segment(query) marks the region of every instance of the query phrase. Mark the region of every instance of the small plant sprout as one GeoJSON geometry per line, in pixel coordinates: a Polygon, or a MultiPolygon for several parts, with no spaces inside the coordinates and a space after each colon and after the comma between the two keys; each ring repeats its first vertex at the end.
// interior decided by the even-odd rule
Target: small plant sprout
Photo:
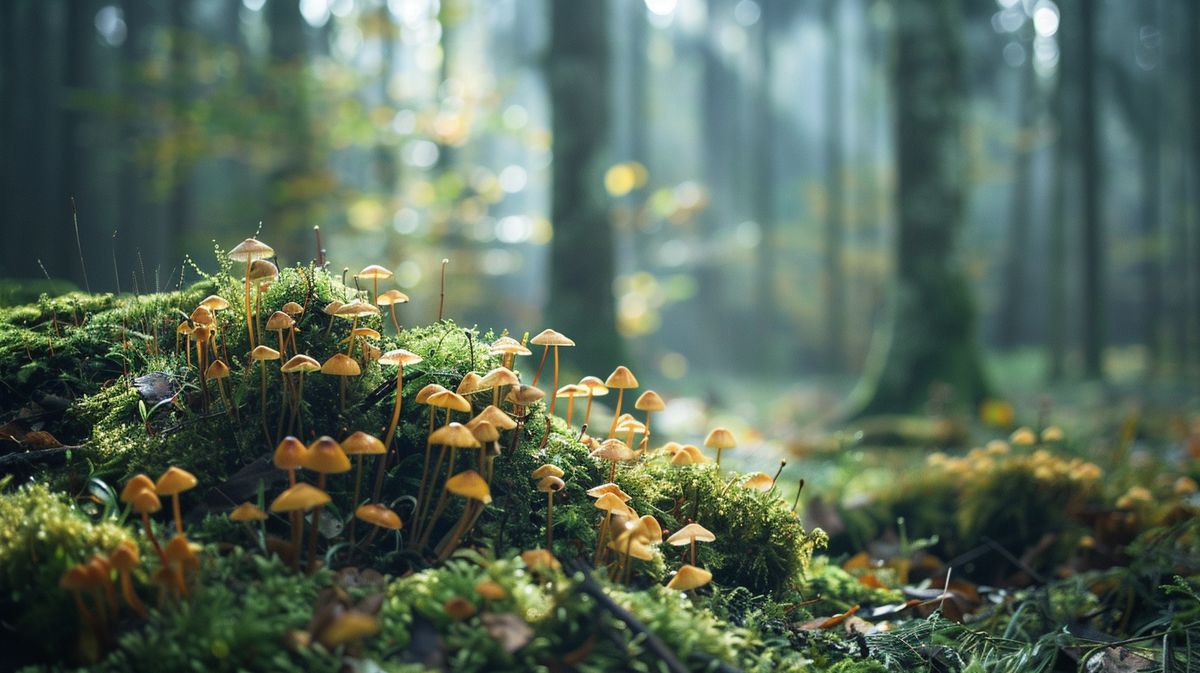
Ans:
{"type": "Polygon", "coordinates": [[[646,418],[644,426],[645,439],[649,440],[651,435],[650,426],[650,418],[652,413],[662,412],[666,409],[666,405],[663,399],[654,390],[647,390],[639,396],[635,403],[635,409],[646,412],[646,418]]]}
{"type": "Polygon", "coordinates": [[[693,522],[684,526],[673,534],[666,540],[667,544],[674,546],[688,546],[690,549],[690,564],[695,565],[696,561],[696,542],[714,542],[716,538],[713,533],[699,524],[693,522]]]}
{"type": "Polygon", "coordinates": [[[183,535],[183,524],[180,510],[179,495],[183,492],[190,490],[196,486],[198,482],[195,476],[189,472],[180,468],[172,466],[167,469],[159,478],[155,484],[155,491],[158,496],[172,496],[172,507],[177,535],[183,535]]]}
{"type": "MultiPolygon", "coordinates": [[[[454,422],[441,427],[428,437],[427,444],[442,446],[432,471],[428,489],[425,493],[427,500],[421,515],[428,509],[428,500],[432,500],[432,493],[448,449],[449,455],[446,472],[448,482],[455,468],[458,449],[478,449],[481,445],[472,432],[464,425],[454,422]]],[[[419,547],[427,545],[431,533],[446,504],[448,490],[443,489],[439,495],[431,516],[421,526],[421,536],[418,542],[419,547]]],[[[427,481],[423,477],[422,486],[427,481]]]]}
{"type": "Polygon", "coordinates": [[[281,375],[297,375],[296,393],[290,405],[290,418],[287,424],[289,433],[294,423],[298,425],[297,433],[303,434],[301,406],[303,397],[304,377],[306,373],[321,371],[321,363],[306,354],[300,354],[292,357],[281,366],[281,375]]]}
{"type": "Polygon", "coordinates": [[[618,398],[615,409],[613,413],[613,418],[607,438],[611,439],[614,436],[621,411],[624,389],[636,389],[639,385],[636,378],[630,370],[624,366],[617,366],[604,383],[608,389],[618,389],[618,398]]]}
{"type": "Polygon", "coordinates": [[[707,585],[712,580],[712,575],[709,571],[690,565],[683,565],[675,574],[667,584],[667,588],[677,590],[683,592],[687,592],[707,585]]]}
{"type": "Polygon", "coordinates": [[[339,352],[328,359],[321,367],[321,373],[339,377],[339,411],[345,413],[345,400],[346,378],[353,376],[357,376],[361,374],[359,363],[347,355],[339,352]]]}
{"type": "Polygon", "coordinates": [[[237,420],[237,410],[233,403],[232,399],[228,394],[224,385],[224,380],[230,376],[230,370],[223,360],[217,359],[212,362],[207,368],[205,372],[205,380],[216,380],[218,385],[219,391],[229,413],[237,420]]]}
{"type": "Polygon", "coordinates": [[[715,449],[717,453],[716,462],[719,468],[723,450],[737,447],[736,439],[731,431],[723,427],[718,427],[710,431],[705,440],[704,445],[709,448],[715,449]]]}
{"type": "Polygon", "coordinates": [[[587,400],[583,425],[588,425],[590,418],[590,413],[594,397],[603,396],[607,395],[609,391],[602,380],[594,376],[585,376],[578,384],[587,390],[587,400]]]}
{"type": "Polygon", "coordinates": [[[252,349],[255,345],[254,327],[250,303],[251,267],[253,261],[274,256],[275,252],[271,247],[253,238],[248,238],[233,248],[229,253],[230,260],[247,263],[246,269],[244,303],[244,310],[247,322],[248,338],[248,344],[252,349]]]}
{"type": "Polygon", "coordinates": [[[378,304],[379,295],[378,286],[379,280],[393,277],[393,272],[379,265],[372,264],[362,269],[357,275],[358,278],[373,281],[373,287],[372,302],[378,304]]]}
{"type": "Polygon", "coordinates": [[[269,445],[272,441],[266,418],[267,412],[267,383],[266,362],[280,360],[280,353],[274,349],[264,345],[258,345],[250,353],[251,359],[259,363],[260,373],[260,415],[264,438],[269,445]]]}
{"type": "Polygon", "coordinates": [[[446,268],[450,260],[446,258],[441,259],[440,282],[440,289],[438,315],[437,319],[439,322],[443,319],[444,313],[445,284],[446,268]]]}
{"type": "MultiPolygon", "coordinates": [[[[542,359],[532,384],[536,387],[546,358],[546,354],[552,347],[554,354],[552,390],[558,390],[559,358],[559,347],[575,347],[575,342],[566,336],[551,329],[546,329],[530,340],[531,344],[544,346],[544,351],[542,359]]],[[[549,413],[554,416],[556,398],[552,397],[549,413]]]]}
{"type": "Polygon", "coordinates": [[[396,316],[396,305],[410,302],[409,297],[398,290],[392,289],[384,292],[378,295],[375,302],[378,306],[387,306],[389,310],[391,321],[397,335],[402,331],[396,316]]]}
{"type": "MultiPolygon", "coordinates": [[[[457,522],[439,546],[438,559],[443,561],[456,549],[460,539],[469,529],[484,505],[491,504],[492,499],[488,485],[479,473],[473,470],[467,470],[450,477],[446,482],[444,491],[467,499],[467,503],[457,522]]],[[[437,517],[436,512],[428,527],[432,529],[437,517]]],[[[428,537],[428,529],[423,537],[428,537]]]]}
{"type": "Polygon", "coordinates": [[[333,324],[337,316],[337,311],[344,305],[341,301],[334,299],[324,306],[322,310],[325,314],[330,316],[330,321],[327,327],[326,333],[327,335],[331,332],[333,324]]]}
{"type": "Polygon", "coordinates": [[[566,397],[566,426],[571,427],[571,411],[575,411],[575,398],[587,395],[588,390],[581,385],[570,383],[553,392],[555,397],[566,397]]]}
{"type": "MultiPolygon", "coordinates": [[[[341,446],[346,455],[355,457],[355,476],[352,506],[358,507],[361,492],[362,470],[363,455],[378,455],[381,464],[386,461],[386,449],[384,443],[374,436],[361,431],[356,431],[341,441],[341,446]]],[[[350,539],[352,545],[356,539],[355,534],[355,522],[351,521],[350,539]]]]}
{"type": "Polygon", "coordinates": [[[546,493],[547,497],[547,512],[546,549],[552,549],[553,537],[553,508],[554,496],[565,488],[566,484],[562,479],[562,470],[552,465],[545,465],[533,472],[534,477],[539,479],[536,488],[539,492],[546,493]],[[542,470],[547,467],[554,468],[553,470],[542,470]],[[554,470],[560,473],[554,475],[554,470]],[[543,475],[538,478],[539,472],[543,475]]]}
{"type": "MultiPolygon", "coordinates": [[[[393,411],[383,443],[385,447],[391,447],[399,421],[403,399],[403,379],[404,367],[414,365],[423,361],[423,357],[403,349],[396,349],[384,353],[379,360],[380,365],[396,366],[397,367],[395,396],[393,406],[393,411]]],[[[386,457],[380,459],[373,494],[372,500],[378,500],[382,487],[387,461],[386,457]]]]}
{"type": "MultiPolygon", "coordinates": [[[[309,447],[304,467],[318,473],[317,489],[325,491],[327,475],[348,472],[351,468],[350,461],[340,444],[329,436],[322,436],[313,442],[309,447]]],[[[317,569],[316,545],[319,528],[319,521],[323,505],[315,506],[311,519],[310,539],[308,544],[309,574],[317,569]]]]}
{"type": "Polygon", "coordinates": [[[294,570],[298,569],[303,531],[302,518],[302,512],[330,503],[330,497],[325,491],[306,483],[301,482],[287,489],[274,499],[270,507],[270,512],[281,513],[288,513],[291,524],[291,544],[292,552],[291,565],[294,570]]]}
{"type": "Polygon", "coordinates": [[[774,484],[774,479],[765,473],[761,472],[755,472],[750,474],[741,482],[741,487],[754,490],[761,492],[765,492],[770,491],[774,484]]]}
{"type": "Polygon", "coordinates": [[[502,366],[512,369],[515,356],[527,356],[533,353],[518,341],[508,336],[502,336],[489,346],[489,353],[493,355],[500,355],[502,358],[502,366]]]}
{"type": "Polygon", "coordinates": [[[138,566],[140,561],[137,545],[130,540],[122,540],[111,553],[109,557],[112,565],[118,573],[122,596],[127,605],[140,617],[145,619],[147,615],[147,610],[134,589],[131,576],[132,570],[138,566]]]}
{"type": "Polygon", "coordinates": [[[515,386],[520,385],[519,379],[515,373],[507,367],[502,366],[493,369],[481,378],[480,382],[480,386],[484,388],[490,388],[492,391],[492,405],[498,405],[500,400],[500,389],[506,386],[515,386]]]}

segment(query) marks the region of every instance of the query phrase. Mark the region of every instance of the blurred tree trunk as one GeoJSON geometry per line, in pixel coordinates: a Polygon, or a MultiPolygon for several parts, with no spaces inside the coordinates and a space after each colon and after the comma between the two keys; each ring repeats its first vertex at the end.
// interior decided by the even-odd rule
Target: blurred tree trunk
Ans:
{"type": "MultiPolygon", "coordinates": [[[[1080,103],[1077,113],[1081,133],[1079,163],[1081,172],[1082,196],[1082,251],[1083,373],[1087,379],[1103,379],[1103,359],[1106,342],[1106,329],[1104,296],[1105,284],[1105,231],[1102,212],[1103,182],[1097,87],[1097,65],[1102,57],[1097,46],[1097,18],[1099,8],[1097,0],[1080,0],[1078,13],[1081,54],[1077,70],[1080,80],[1080,103]]],[[[1070,24],[1064,22],[1065,29],[1070,30],[1070,24]]]]}
{"type": "Polygon", "coordinates": [[[826,68],[825,112],[826,116],[825,149],[827,189],[824,258],[825,344],[823,369],[834,372],[843,371],[846,363],[845,350],[845,335],[846,299],[843,265],[844,236],[846,224],[844,216],[843,104],[842,98],[841,44],[838,7],[842,4],[837,0],[827,0],[824,7],[825,13],[824,20],[829,41],[826,68]]]}
{"type": "MultiPolygon", "coordinates": [[[[157,104],[156,93],[148,79],[154,68],[156,34],[161,23],[153,0],[125,0],[123,9],[126,26],[126,39],[121,48],[120,86],[122,95],[128,104],[122,111],[120,133],[123,152],[120,186],[120,221],[107,248],[103,266],[107,278],[110,268],[115,284],[123,290],[134,291],[129,269],[136,268],[136,247],[147,241],[158,241],[162,230],[172,225],[166,218],[164,199],[155,193],[155,185],[163,183],[158,175],[167,168],[151,158],[159,153],[143,151],[149,143],[164,142],[163,138],[173,135],[164,132],[166,120],[160,119],[162,106],[157,104]]],[[[174,77],[164,85],[173,86],[174,77]]]]}
{"type": "Polygon", "coordinates": [[[544,65],[548,82],[553,138],[551,221],[555,227],[550,250],[548,325],[578,341],[571,358],[580,369],[602,375],[621,360],[622,350],[617,332],[613,290],[614,270],[614,240],[603,183],[606,147],[609,134],[609,70],[608,1],[550,0],[550,42],[544,65]]]}
{"type": "MultiPolygon", "coordinates": [[[[1185,171],[1188,177],[1189,188],[1186,194],[1191,205],[1189,222],[1193,256],[1190,266],[1194,277],[1200,275],[1200,266],[1197,262],[1200,257],[1200,213],[1196,205],[1200,198],[1200,131],[1194,121],[1200,117],[1200,3],[1188,1],[1184,3],[1186,7],[1185,18],[1185,29],[1186,59],[1189,66],[1187,81],[1187,105],[1190,139],[1187,155],[1188,159],[1185,171]]],[[[1189,363],[1194,367],[1200,354],[1200,307],[1193,302],[1200,301],[1200,283],[1189,284],[1192,293],[1187,312],[1189,318],[1189,350],[1193,359],[1189,363]]],[[[1195,376],[1195,369],[1190,372],[1195,376]]]]}
{"type": "Polygon", "coordinates": [[[892,73],[896,102],[896,145],[898,177],[895,269],[889,326],[877,334],[867,371],[851,399],[853,415],[920,411],[939,387],[950,386],[959,402],[974,406],[986,396],[988,388],[975,335],[975,310],[969,285],[957,262],[956,243],[964,221],[966,165],[962,134],[965,99],[963,80],[964,51],[962,25],[955,0],[898,0],[895,15],[895,57],[892,73]]]}
{"type": "Polygon", "coordinates": [[[1030,237],[1033,214],[1032,203],[1032,162],[1038,130],[1037,125],[1040,104],[1031,39],[1025,63],[1021,66],[1016,135],[1014,147],[1013,179],[1004,289],[1001,302],[998,340],[1001,347],[1010,349],[1020,345],[1025,335],[1024,326],[1025,307],[1028,301],[1026,280],[1029,272],[1026,261],[1030,253],[1030,237]]]}
{"type": "Polygon", "coordinates": [[[760,238],[757,263],[755,271],[758,331],[764,347],[759,363],[765,372],[777,371],[781,364],[775,344],[780,341],[776,332],[777,316],[780,311],[775,282],[779,244],[774,203],[775,196],[774,183],[776,179],[774,160],[776,110],[772,96],[773,65],[772,52],[774,32],[775,0],[760,0],[761,14],[758,23],[758,50],[759,72],[754,133],[755,176],[753,201],[754,217],[760,228],[760,238]]]}
{"type": "Polygon", "coordinates": [[[1054,168],[1052,178],[1048,249],[1048,292],[1048,376],[1051,381],[1060,381],[1065,376],[1067,299],[1066,269],[1067,265],[1067,219],[1068,215],[1066,194],[1069,184],[1070,162],[1075,155],[1073,143],[1073,125],[1069,117],[1071,108],[1070,87],[1073,80],[1068,69],[1074,66],[1074,53],[1060,30],[1062,38],[1059,67],[1054,86],[1052,108],[1055,129],[1054,168]]]}
{"type": "MultiPolygon", "coordinates": [[[[391,93],[391,83],[394,73],[395,50],[398,28],[392,19],[391,13],[386,3],[377,8],[375,19],[381,45],[381,63],[379,75],[379,86],[380,104],[390,109],[395,105],[391,93]]],[[[381,133],[373,151],[375,173],[384,201],[388,200],[397,188],[398,170],[394,147],[383,140],[386,136],[381,133]]],[[[442,27],[443,55],[443,72],[448,59],[448,51],[446,47],[446,27],[443,22],[442,27]]],[[[443,158],[439,152],[439,161],[443,158]]]]}
{"type": "Polygon", "coordinates": [[[731,226],[729,211],[733,197],[730,188],[733,178],[731,166],[735,153],[732,148],[738,133],[730,109],[737,97],[728,66],[719,53],[718,16],[727,11],[727,0],[706,0],[708,23],[697,46],[702,60],[701,127],[702,165],[700,169],[708,201],[699,217],[697,246],[702,252],[694,268],[697,290],[691,300],[710,331],[709,338],[695,341],[697,356],[711,361],[719,355],[721,343],[727,343],[735,338],[734,330],[727,327],[728,321],[723,319],[725,312],[725,297],[722,267],[726,256],[716,244],[724,228],[731,226]]]}
{"type": "Polygon", "coordinates": [[[200,149],[195,147],[199,133],[189,121],[193,81],[191,66],[196,33],[189,23],[192,6],[191,0],[175,0],[171,5],[170,23],[172,28],[170,54],[172,76],[170,85],[173,132],[178,149],[172,171],[168,226],[156,227],[154,233],[146,240],[151,246],[150,259],[162,260],[173,236],[185,237],[190,230],[193,213],[192,179],[195,153],[200,149]]]}
{"type": "MultiPolygon", "coordinates": [[[[1141,93],[1137,102],[1137,115],[1134,120],[1139,131],[1139,162],[1140,166],[1142,234],[1144,238],[1142,262],[1143,324],[1143,342],[1146,348],[1148,373],[1153,377],[1159,372],[1163,339],[1163,265],[1164,261],[1163,231],[1161,215],[1161,127],[1164,120],[1162,89],[1162,48],[1157,46],[1149,70],[1141,74],[1140,86],[1133,90],[1141,93]]],[[[1143,2],[1139,6],[1140,22],[1143,26],[1162,30],[1156,3],[1143,2]]]]}

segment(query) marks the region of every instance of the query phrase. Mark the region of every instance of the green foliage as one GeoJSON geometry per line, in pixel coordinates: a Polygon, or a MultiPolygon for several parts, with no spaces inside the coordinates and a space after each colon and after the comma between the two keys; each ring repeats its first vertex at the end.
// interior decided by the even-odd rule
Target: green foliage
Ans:
{"type": "Polygon", "coordinates": [[[73,648],[79,620],[69,594],[57,586],[67,567],[84,561],[93,554],[110,552],[121,541],[130,537],[130,533],[112,521],[93,522],[63,496],[52,492],[43,484],[25,484],[14,491],[0,495],[0,614],[30,643],[59,656],[73,648]]]}
{"type": "Polygon", "coordinates": [[[871,606],[879,606],[903,602],[904,598],[900,591],[875,588],[863,584],[859,579],[823,557],[816,560],[805,577],[805,590],[808,595],[821,600],[810,608],[813,614],[834,614],[844,612],[856,605],[871,606]]]}

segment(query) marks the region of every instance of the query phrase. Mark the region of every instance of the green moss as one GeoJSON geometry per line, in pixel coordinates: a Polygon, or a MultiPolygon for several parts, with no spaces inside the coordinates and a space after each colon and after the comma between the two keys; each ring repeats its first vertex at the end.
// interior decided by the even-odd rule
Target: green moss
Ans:
{"type": "Polygon", "coordinates": [[[899,591],[870,587],[860,582],[858,578],[823,557],[814,563],[806,576],[805,592],[812,597],[821,599],[810,608],[813,614],[822,615],[842,613],[856,605],[869,606],[878,606],[903,602],[904,595],[899,591]]]}

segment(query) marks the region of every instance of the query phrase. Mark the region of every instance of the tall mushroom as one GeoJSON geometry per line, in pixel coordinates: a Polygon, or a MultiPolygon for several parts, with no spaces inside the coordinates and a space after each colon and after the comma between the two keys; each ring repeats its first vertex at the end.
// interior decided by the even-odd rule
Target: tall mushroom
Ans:
{"type": "Polygon", "coordinates": [[[589,453],[593,457],[610,461],[610,467],[609,482],[615,480],[615,467],[617,462],[625,462],[633,459],[634,453],[624,442],[619,439],[614,438],[603,441],[599,447],[589,453]]]}
{"type": "Polygon", "coordinates": [[[177,535],[183,535],[183,527],[180,509],[179,494],[195,487],[198,482],[195,476],[189,472],[180,468],[171,466],[159,478],[155,485],[155,491],[158,496],[172,496],[172,507],[177,535]]]}
{"type": "Polygon", "coordinates": [[[281,374],[285,375],[296,374],[298,378],[295,397],[290,406],[290,412],[291,416],[287,424],[287,430],[291,432],[293,424],[298,425],[297,433],[303,435],[302,412],[301,408],[305,374],[321,370],[321,363],[306,354],[300,354],[292,357],[281,366],[281,374]]]}
{"type": "MultiPolygon", "coordinates": [[[[489,488],[486,482],[479,473],[473,470],[467,470],[453,476],[446,482],[444,491],[466,498],[468,502],[458,520],[441,544],[438,553],[438,559],[443,560],[449,556],[457,546],[459,539],[467,531],[469,522],[473,522],[475,518],[476,507],[481,508],[492,501],[489,488]]],[[[423,537],[428,538],[428,529],[423,537]]],[[[430,531],[433,526],[433,520],[429,526],[430,531]]],[[[438,512],[435,512],[435,521],[438,512]]]]}
{"type": "Polygon", "coordinates": [[[199,303],[213,314],[213,325],[215,332],[215,339],[220,341],[224,354],[224,359],[229,360],[227,345],[225,336],[221,332],[219,320],[217,320],[217,312],[229,309],[232,305],[220,295],[210,295],[199,303]]]}
{"type": "MultiPolygon", "coordinates": [[[[480,448],[480,444],[471,431],[463,425],[455,422],[442,427],[429,436],[427,444],[441,446],[429,483],[429,489],[425,493],[427,499],[424,507],[421,511],[423,517],[428,507],[441,465],[449,448],[449,460],[447,464],[447,480],[451,479],[456,463],[457,450],[464,448],[480,448]]],[[[421,535],[417,543],[419,547],[427,544],[431,533],[446,503],[447,490],[442,490],[431,514],[426,521],[417,520],[421,527],[421,535]]],[[[423,476],[422,491],[427,478],[423,476]]]]}
{"type": "Polygon", "coordinates": [[[532,478],[539,480],[536,487],[538,491],[547,494],[547,515],[546,548],[552,550],[553,532],[553,503],[555,494],[564,489],[566,485],[562,478],[564,474],[562,469],[552,464],[544,464],[531,473],[532,478]]]}
{"type": "Polygon", "coordinates": [[[620,416],[624,390],[637,388],[639,384],[636,378],[630,370],[624,366],[617,366],[609,376],[605,382],[605,386],[610,389],[618,389],[618,398],[613,416],[613,420],[608,435],[609,440],[613,437],[620,416]]]}
{"type": "Polygon", "coordinates": [[[666,406],[664,401],[654,390],[647,390],[639,396],[635,403],[635,409],[646,412],[646,417],[644,428],[645,437],[649,440],[651,434],[650,427],[650,417],[652,413],[665,411],[666,406]]]}
{"type": "Polygon", "coordinates": [[[583,426],[587,426],[589,422],[592,405],[594,397],[607,395],[609,391],[602,380],[594,376],[584,376],[578,384],[587,389],[587,402],[585,410],[585,417],[583,422],[583,426]]]}
{"type": "Polygon", "coordinates": [[[338,308],[335,316],[351,320],[351,336],[346,354],[352,357],[354,341],[353,332],[358,326],[358,321],[361,317],[380,314],[379,309],[374,305],[357,300],[352,301],[338,308]]]}
{"type": "Polygon", "coordinates": [[[298,569],[301,552],[302,530],[302,512],[321,506],[330,502],[330,496],[323,490],[306,483],[301,482],[287,489],[274,499],[270,507],[271,511],[277,513],[288,513],[291,521],[291,545],[293,552],[291,563],[293,570],[298,569]]]}
{"type": "Polygon", "coordinates": [[[271,247],[253,238],[248,238],[233,248],[229,253],[229,257],[234,261],[246,263],[245,293],[244,306],[248,332],[248,346],[252,349],[255,345],[255,337],[250,302],[251,266],[254,260],[263,259],[274,256],[275,252],[271,247]]]}
{"type": "Polygon", "coordinates": [[[599,566],[605,555],[605,540],[609,532],[611,519],[614,514],[629,519],[634,519],[638,516],[635,511],[627,505],[625,501],[616,492],[607,492],[600,495],[594,503],[595,507],[606,513],[601,520],[597,536],[597,546],[593,565],[599,566]]]}
{"type": "Polygon", "coordinates": [[[337,316],[337,312],[344,304],[339,300],[334,299],[324,306],[322,310],[325,314],[330,316],[330,321],[327,327],[326,333],[327,335],[331,332],[333,324],[337,316]]]}
{"type": "Polygon", "coordinates": [[[112,566],[117,570],[121,587],[122,596],[131,609],[143,619],[147,616],[146,608],[138,596],[132,584],[131,575],[132,570],[138,566],[140,561],[137,545],[130,540],[122,540],[109,556],[112,566]]]}
{"type": "Polygon", "coordinates": [[[737,447],[736,439],[731,431],[723,427],[716,427],[707,436],[704,442],[706,447],[715,449],[717,453],[716,461],[718,468],[720,465],[722,450],[737,447]]]}
{"type": "MultiPolygon", "coordinates": [[[[566,336],[551,329],[546,329],[531,339],[529,343],[545,346],[542,361],[531,385],[536,386],[546,358],[546,352],[553,347],[554,357],[554,363],[552,391],[557,391],[558,387],[559,359],[559,347],[575,347],[575,342],[566,336]]],[[[550,415],[554,415],[556,397],[552,397],[549,411],[550,415]]]]}
{"type": "Polygon", "coordinates": [[[277,266],[266,259],[259,259],[251,262],[249,272],[250,281],[254,284],[256,291],[254,306],[256,345],[262,342],[261,333],[262,329],[261,322],[261,313],[262,295],[266,293],[272,283],[277,277],[279,273],[277,266]]]}
{"type": "Polygon", "coordinates": [[[360,375],[361,371],[359,363],[347,355],[339,352],[328,359],[321,367],[321,373],[339,377],[339,412],[345,413],[345,395],[346,381],[348,377],[360,375]]]}
{"type": "Polygon", "coordinates": [[[155,484],[146,474],[137,474],[126,483],[119,497],[120,501],[130,505],[133,512],[141,516],[146,536],[151,543],[159,557],[163,559],[163,551],[155,535],[148,515],[161,510],[161,503],[155,491],[155,484]]]}
{"type": "MultiPolygon", "coordinates": [[[[401,413],[403,396],[403,379],[404,367],[414,365],[423,361],[423,357],[403,349],[396,349],[384,353],[379,360],[380,365],[393,366],[397,367],[395,396],[392,416],[383,443],[386,449],[392,447],[392,443],[401,413]]],[[[378,501],[381,491],[387,460],[386,456],[379,461],[372,500],[378,501]]]]}
{"type": "Polygon", "coordinates": [[[497,406],[500,402],[500,388],[507,386],[513,386],[520,385],[519,377],[510,369],[504,366],[500,366],[491,370],[481,378],[480,384],[483,388],[492,388],[492,404],[497,406]]]}
{"type": "Polygon", "coordinates": [[[566,422],[569,428],[572,426],[573,403],[575,398],[581,396],[588,394],[588,389],[583,386],[576,384],[567,384],[557,390],[555,394],[556,398],[560,397],[564,397],[568,399],[568,408],[566,418],[566,422]]]}
{"type": "MultiPolygon", "coordinates": [[[[386,460],[386,451],[385,444],[376,437],[361,431],[356,431],[341,441],[341,446],[346,455],[355,457],[355,476],[352,507],[358,507],[361,490],[362,468],[362,456],[367,455],[376,455],[381,456],[379,461],[382,465],[386,460]]],[[[351,521],[350,539],[352,546],[356,539],[354,522],[351,521]]]]}
{"type": "Polygon", "coordinates": [[[513,369],[513,361],[516,355],[527,356],[533,353],[518,341],[508,336],[502,336],[489,346],[489,353],[493,355],[501,355],[502,359],[501,365],[513,369]]]}
{"type": "Polygon", "coordinates": [[[693,566],[696,562],[696,542],[714,542],[716,538],[712,532],[697,523],[692,522],[679,529],[665,541],[672,546],[690,546],[690,562],[693,566]]]}
{"type": "Polygon", "coordinates": [[[401,328],[396,317],[396,305],[409,302],[409,297],[398,290],[392,289],[379,294],[376,298],[375,303],[379,306],[387,306],[389,310],[391,320],[397,335],[401,332],[401,328]]]}
{"type": "Polygon", "coordinates": [[[233,403],[232,398],[228,395],[224,385],[224,380],[230,376],[230,370],[223,360],[216,359],[207,368],[205,372],[205,380],[217,380],[220,393],[223,401],[230,414],[235,420],[235,422],[239,420],[236,407],[233,403]]]}
{"type": "Polygon", "coordinates": [[[269,445],[273,442],[266,419],[267,409],[267,396],[266,389],[267,385],[266,362],[280,360],[280,353],[274,349],[264,345],[259,345],[252,350],[250,356],[252,360],[259,362],[260,372],[260,417],[265,440],[269,445]]]}
{"type": "Polygon", "coordinates": [[[278,351],[282,357],[286,357],[286,343],[284,333],[294,327],[295,321],[292,317],[282,311],[276,311],[269,316],[265,326],[266,331],[277,331],[279,347],[278,351]]]}
{"type": "MultiPolygon", "coordinates": [[[[338,442],[330,437],[322,435],[309,446],[304,467],[319,474],[317,487],[321,492],[325,490],[327,475],[348,472],[351,468],[350,461],[338,442]]],[[[322,504],[315,507],[312,516],[310,538],[308,547],[309,565],[308,569],[311,574],[317,569],[316,546],[322,504]]]]}
{"type": "Polygon", "coordinates": [[[378,280],[390,278],[393,276],[393,272],[379,265],[372,264],[362,269],[357,275],[357,278],[371,280],[373,284],[372,302],[378,303],[379,294],[378,287],[378,280]]]}

